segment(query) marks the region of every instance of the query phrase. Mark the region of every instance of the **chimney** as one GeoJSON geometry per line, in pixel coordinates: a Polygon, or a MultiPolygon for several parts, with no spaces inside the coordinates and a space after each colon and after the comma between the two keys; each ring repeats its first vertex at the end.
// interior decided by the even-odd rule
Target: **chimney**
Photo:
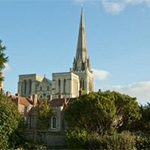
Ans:
{"type": "Polygon", "coordinates": [[[17,93],[14,95],[17,97],[20,95],[17,93]]]}
{"type": "Polygon", "coordinates": [[[33,102],[33,105],[36,105],[37,103],[37,94],[33,94],[32,98],[33,102]]]}
{"type": "Polygon", "coordinates": [[[32,100],[33,99],[31,95],[29,96],[27,97],[32,100]]]}
{"type": "Polygon", "coordinates": [[[11,96],[11,92],[7,91],[6,94],[7,97],[10,97],[11,96]]]}

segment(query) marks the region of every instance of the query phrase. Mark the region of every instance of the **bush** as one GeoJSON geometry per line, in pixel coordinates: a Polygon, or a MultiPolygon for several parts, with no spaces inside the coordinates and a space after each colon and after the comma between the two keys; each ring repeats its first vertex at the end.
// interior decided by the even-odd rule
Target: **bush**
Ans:
{"type": "Polygon", "coordinates": [[[143,150],[150,149],[150,135],[149,134],[139,133],[138,133],[136,137],[136,148],[139,150],[143,150]]]}
{"type": "Polygon", "coordinates": [[[135,149],[135,136],[133,135],[129,132],[123,132],[119,134],[116,133],[112,135],[104,134],[106,135],[100,135],[96,133],[87,133],[86,131],[82,130],[81,131],[77,129],[73,131],[69,131],[67,134],[68,144],[69,148],[84,149],[90,149],[90,150],[94,149],[117,150],[131,150],[135,149]]]}

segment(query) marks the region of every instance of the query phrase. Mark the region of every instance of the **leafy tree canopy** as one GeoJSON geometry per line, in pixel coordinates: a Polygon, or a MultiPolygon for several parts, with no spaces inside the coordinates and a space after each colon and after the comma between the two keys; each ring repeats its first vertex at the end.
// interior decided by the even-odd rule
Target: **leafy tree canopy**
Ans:
{"type": "Polygon", "coordinates": [[[141,116],[140,115],[140,109],[136,100],[136,98],[133,98],[127,95],[125,95],[115,92],[105,91],[107,92],[103,92],[91,93],[88,95],[82,95],[81,97],[77,98],[72,102],[68,106],[65,111],[65,118],[67,122],[70,129],[74,129],[76,128],[83,129],[89,132],[95,132],[100,134],[104,134],[104,133],[116,130],[121,131],[126,129],[130,129],[130,128],[134,121],[139,120],[141,116]]]}
{"type": "Polygon", "coordinates": [[[49,128],[50,124],[50,120],[52,112],[52,110],[48,102],[46,101],[48,100],[41,100],[37,106],[35,108],[37,119],[37,128],[40,129],[45,129],[49,128]]]}
{"type": "Polygon", "coordinates": [[[148,105],[142,106],[141,107],[142,117],[140,121],[141,122],[138,122],[140,126],[140,130],[146,132],[144,133],[149,133],[150,135],[150,103],[146,104],[148,105]]]}
{"type": "Polygon", "coordinates": [[[1,70],[5,68],[5,64],[8,60],[8,56],[7,58],[4,52],[6,48],[6,47],[2,45],[2,41],[0,39],[0,72],[3,71],[1,70]]]}
{"type": "Polygon", "coordinates": [[[11,137],[19,126],[22,121],[23,118],[22,117],[18,112],[18,110],[16,106],[11,100],[1,93],[0,96],[0,149],[5,149],[9,147],[12,143],[11,144],[10,139],[11,137]]]}

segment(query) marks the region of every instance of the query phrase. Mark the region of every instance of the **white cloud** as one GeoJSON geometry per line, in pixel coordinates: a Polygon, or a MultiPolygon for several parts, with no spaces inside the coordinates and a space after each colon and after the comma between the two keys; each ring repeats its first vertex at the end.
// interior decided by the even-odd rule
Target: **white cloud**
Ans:
{"type": "Polygon", "coordinates": [[[109,72],[104,70],[92,69],[94,74],[94,78],[97,80],[104,80],[109,79],[107,78],[111,75],[110,74],[109,72]]]}
{"type": "Polygon", "coordinates": [[[150,0],[100,0],[101,3],[105,10],[110,13],[114,14],[118,13],[126,8],[126,7],[136,5],[142,4],[146,5],[150,7],[150,0]]]}
{"type": "Polygon", "coordinates": [[[125,6],[124,5],[123,3],[119,2],[115,2],[107,0],[102,0],[102,4],[105,10],[110,13],[116,14],[123,10],[125,6]]]}
{"type": "Polygon", "coordinates": [[[6,63],[5,64],[4,72],[7,72],[11,71],[11,67],[6,63]]]}
{"type": "Polygon", "coordinates": [[[118,85],[110,86],[103,88],[106,90],[112,90],[117,91],[121,93],[127,94],[134,97],[137,97],[138,101],[142,104],[144,104],[148,102],[150,102],[150,81],[142,81],[144,82],[139,82],[126,85],[118,85]]]}

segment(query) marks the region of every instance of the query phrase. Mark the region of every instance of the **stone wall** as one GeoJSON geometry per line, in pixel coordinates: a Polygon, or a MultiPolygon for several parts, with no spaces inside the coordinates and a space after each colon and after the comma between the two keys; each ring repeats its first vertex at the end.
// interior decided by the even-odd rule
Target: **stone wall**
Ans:
{"type": "Polygon", "coordinates": [[[66,146],[66,141],[65,132],[57,132],[45,131],[41,131],[29,130],[31,131],[26,131],[25,136],[28,141],[32,141],[36,143],[45,145],[49,147],[62,147],[66,146]]]}

